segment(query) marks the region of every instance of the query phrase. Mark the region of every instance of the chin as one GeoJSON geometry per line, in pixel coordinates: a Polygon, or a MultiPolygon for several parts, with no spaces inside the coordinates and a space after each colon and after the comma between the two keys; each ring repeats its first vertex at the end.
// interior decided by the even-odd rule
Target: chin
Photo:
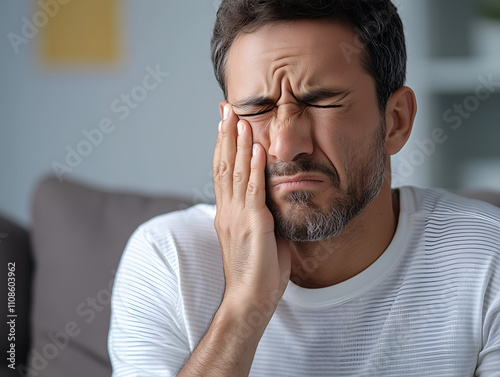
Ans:
{"type": "Polygon", "coordinates": [[[351,202],[342,195],[336,194],[332,194],[327,197],[325,192],[322,196],[314,193],[305,191],[296,191],[290,192],[276,200],[268,200],[268,206],[275,220],[275,230],[276,236],[287,241],[298,242],[315,242],[324,240],[339,235],[347,224],[355,215],[352,211],[353,207],[351,202]]]}
{"type": "Polygon", "coordinates": [[[332,197],[324,200],[313,192],[307,191],[292,191],[278,198],[271,198],[267,204],[273,214],[279,214],[280,218],[285,218],[289,221],[296,222],[303,222],[305,217],[314,213],[321,213],[327,210],[332,201],[332,197]]]}

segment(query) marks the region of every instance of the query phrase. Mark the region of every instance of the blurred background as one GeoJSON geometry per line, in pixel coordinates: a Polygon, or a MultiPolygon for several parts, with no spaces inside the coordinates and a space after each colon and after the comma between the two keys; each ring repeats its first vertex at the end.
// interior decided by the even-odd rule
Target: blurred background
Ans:
{"type": "MultiPolygon", "coordinates": [[[[30,223],[30,199],[37,182],[46,174],[57,174],[61,180],[78,180],[98,187],[161,195],[174,194],[195,201],[213,201],[211,181],[211,162],[219,116],[218,107],[222,94],[213,75],[208,46],[219,0],[147,0],[9,0],[0,3],[0,212],[27,227],[30,223]]],[[[500,0],[395,0],[406,28],[409,57],[408,83],[417,93],[419,109],[413,134],[407,145],[394,159],[393,175],[394,185],[438,186],[453,189],[487,188],[500,190],[500,0]]]]}

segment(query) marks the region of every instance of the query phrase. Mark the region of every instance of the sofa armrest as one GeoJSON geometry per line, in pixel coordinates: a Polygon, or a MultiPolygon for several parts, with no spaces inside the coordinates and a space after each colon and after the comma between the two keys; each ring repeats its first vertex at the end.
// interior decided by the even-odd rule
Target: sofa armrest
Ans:
{"type": "Polygon", "coordinates": [[[126,244],[131,234],[140,224],[157,215],[185,208],[194,203],[171,197],[151,197],[134,193],[106,191],[75,182],[65,181],[61,182],[55,177],[48,177],[41,182],[35,191],[32,203],[33,228],[31,233],[35,265],[32,317],[32,350],[29,356],[28,368],[41,372],[39,376],[64,377],[109,377],[112,372],[107,350],[107,335],[109,327],[111,291],[115,272],[126,244]]]}

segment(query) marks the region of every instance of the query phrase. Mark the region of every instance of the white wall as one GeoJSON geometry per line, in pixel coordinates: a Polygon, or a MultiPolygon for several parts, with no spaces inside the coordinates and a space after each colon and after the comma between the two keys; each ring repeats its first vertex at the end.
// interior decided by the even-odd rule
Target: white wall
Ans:
{"type": "Polygon", "coordinates": [[[417,97],[417,114],[410,138],[401,151],[392,158],[392,179],[393,186],[407,185],[430,186],[430,158],[425,158],[421,163],[415,164],[411,154],[418,151],[417,143],[429,137],[429,101],[427,77],[429,69],[428,64],[429,47],[427,42],[429,38],[429,29],[427,21],[428,16],[427,1],[419,0],[392,0],[397,5],[404,25],[407,45],[408,61],[406,85],[413,89],[417,97]]]}
{"type": "MultiPolygon", "coordinates": [[[[217,104],[223,97],[213,76],[209,55],[209,43],[217,5],[217,0],[175,0],[121,1],[123,12],[124,54],[120,66],[113,68],[46,70],[37,61],[38,38],[34,37],[25,45],[19,46],[19,53],[15,53],[7,37],[9,31],[20,35],[23,24],[22,17],[31,19],[36,9],[31,0],[7,0],[0,3],[0,211],[25,225],[29,225],[29,203],[35,184],[45,174],[52,172],[51,164],[55,161],[65,163],[67,146],[74,148],[85,138],[81,131],[96,128],[104,117],[112,119],[116,128],[70,173],[64,175],[64,179],[76,179],[107,188],[130,189],[146,193],[165,194],[170,193],[192,198],[200,192],[207,194],[197,199],[211,200],[211,161],[219,117],[217,104]],[[111,103],[141,83],[146,74],[146,66],[157,67],[170,74],[158,88],[148,93],[148,97],[123,121],[110,109],[111,103]]],[[[399,0],[409,34],[418,29],[415,17],[422,15],[421,1],[399,0]]],[[[417,56],[424,37],[418,32],[409,37],[411,59],[417,56]],[[417,53],[413,53],[413,46],[417,46],[417,53]]],[[[424,166],[409,178],[410,183],[427,184],[424,166]]],[[[418,69],[411,69],[409,83],[418,86],[418,69]]]]}
{"type": "Polygon", "coordinates": [[[0,2],[0,211],[25,224],[29,224],[29,201],[35,184],[44,174],[52,172],[51,164],[56,161],[66,164],[66,145],[75,148],[85,137],[81,131],[96,128],[104,117],[112,119],[116,127],[72,172],[62,176],[66,179],[77,179],[107,188],[130,189],[150,193],[172,193],[192,198],[197,190],[205,191],[211,180],[211,159],[219,119],[218,106],[222,94],[213,76],[209,53],[209,43],[216,10],[213,0],[179,1],[153,0],[143,1],[121,0],[123,13],[124,56],[119,66],[112,68],[71,68],[60,70],[43,68],[37,61],[39,39],[35,37],[19,47],[19,53],[15,53],[7,37],[9,31],[21,35],[22,17],[32,18],[37,9],[30,0],[11,0],[0,2]],[[156,89],[149,92],[147,98],[123,120],[119,119],[125,112],[114,113],[110,107],[113,102],[142,82],[148,66],[168,72],[169,76],[156,89]]]}

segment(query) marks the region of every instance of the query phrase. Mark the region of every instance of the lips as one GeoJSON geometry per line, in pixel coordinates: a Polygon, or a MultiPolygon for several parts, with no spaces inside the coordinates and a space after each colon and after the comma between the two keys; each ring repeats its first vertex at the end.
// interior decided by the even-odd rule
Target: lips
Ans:
{"type": "Polygon", "coordinates": [[[274,177],[270,179],[269,186],[273,188],[298,187],[297,188],[310,185],[321,184],[327,182],[328,180],[324,175],[315,173],[305,173],[291,176],[274,177]]]}

